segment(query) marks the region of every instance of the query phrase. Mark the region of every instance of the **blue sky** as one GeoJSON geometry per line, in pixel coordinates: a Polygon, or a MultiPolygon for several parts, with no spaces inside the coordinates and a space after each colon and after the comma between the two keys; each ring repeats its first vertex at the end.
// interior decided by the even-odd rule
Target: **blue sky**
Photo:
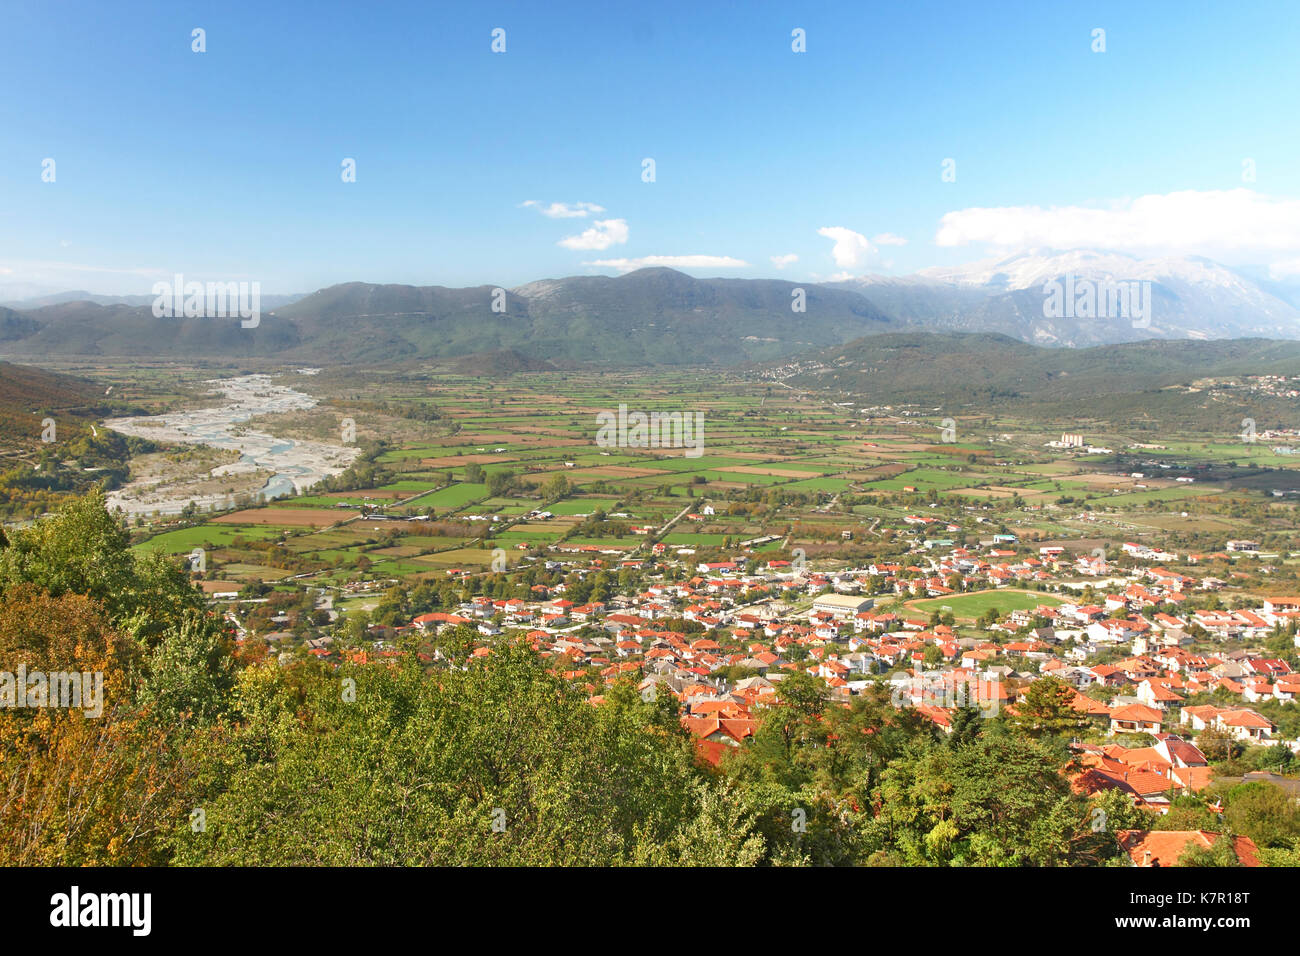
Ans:
{"type": "Polygon", "coordinates": [[[192,279],[259,279],[264,292],[300,292],[347,280],[456,285],[513,285],[545,276],[620,272],[646,261],[686,264],[693,274],[827,279],[833,275],[912,271],[1038,247],[1103,246],[1143,256],[1193,253],[1300,274],[1300,8],[1291,0],[1272,3],[652,3],[103,3],[9,0],[0,40],[0,285],[147,293],[153,281],[180,271],[192,279]],[[506,53],[491,52],[491,30],[506,29],[506,53]],[[191,52],[191,30],[206,30],[206,53],[191,52]],[[806,30],[806,53],[791,52],[792,29],[806,30]],[[356,183],[341,182],[343,159],[356,160],[356,183]],[[643,158],[655,159],[655,182],[642,182],[643,158]],[[1105,29],[1105,53],[1093,52],[1093,29],[1105,29]],[[942,181],[942,161],[955,159],[955,182],[942,181]],[[55,160],[55,182],[42,182],[44,159],[55,160]]]}

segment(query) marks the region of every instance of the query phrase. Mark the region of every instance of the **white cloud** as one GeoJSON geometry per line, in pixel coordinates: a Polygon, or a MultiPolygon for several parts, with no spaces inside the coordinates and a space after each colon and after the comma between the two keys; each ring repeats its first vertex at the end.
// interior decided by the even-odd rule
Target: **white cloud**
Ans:
{"type": "Polygon", "coordinates": [[[876,251],[869,240],[863,235],[843,227],[823,227],[818,229],[818,234],[833,240],[832,257],[837,265],[848,270],[864,264],[867,258],[876,251]]]}
{"type": "Polygon", "coordinates": [[[1221,255],[1226,252],[1247,255],[1272,254],[1300,251],[1300,200],[1273,197],[1243,188],[1214,191],[1187,190],[1165,194],[1152,194],[1099,206],[1062,206],[976,207],[951,212],[942,217],[935,239],[937,245],[950,247],[981,243],[1013,251],[1042,247],[1058,249],[1093,248],[1142,253],[1221,255]]]}
{"type": "Polygon", "coordinates": [[[616,269],[621,272],[628,272],[645,267],[663,267],[683,269],[694,268],[739,268],[749,266],[747,262],[728,256],[698,255],[652,255],[636,258],[624,258],[597,260],[583,263],[583,265],[616,269]]]}
{"type": "Polygon", "coordinates": [[[629,231],[626,220],[622,219],[595,220],[593,226],[580,234],[560,240],[558,244],[563,247],[576,250],[602,250],[616,244],[623,244],[628,241],[629,231]]]}
{"type": "Polygon", "coordinates": [[[871,242],[878,246],[902,246],[908,243],[907,239],[891,233],[885,232],[872,237],[871,242]]]}
{"type": "Polygon", "coordinates": [[[545,204],[535,200],[528,200],[519,205],[525,208],[534,208],[543,215],[554,219],[571,218],[584,218],[591,214],[604,212],[605,208],[597,204],[585,202],[568,203],[556,202],[545,204]]]}
{"type": "Polygon", "coordinates": [[[784,254],[786,255],[772,256],[769,259],[778,270],[783,269],[787,266],[799,260],[798,254],[784,254]]]}

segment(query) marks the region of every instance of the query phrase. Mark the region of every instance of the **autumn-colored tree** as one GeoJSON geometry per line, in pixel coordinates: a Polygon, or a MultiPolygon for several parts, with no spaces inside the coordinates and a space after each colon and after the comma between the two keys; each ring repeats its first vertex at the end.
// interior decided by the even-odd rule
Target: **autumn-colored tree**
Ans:
{"type": "Polygon", "coordinates": [[[28,585],[10,588],[0,604],[0,667],[14,674],[21,663],[27,671],[102,674],[102,713],[88,713],[81,707],[0,709],[0,856],[3,865],[132,865],[165,863],[169,855],[158,839],[188,813],[184,795],[187,774],[164,727],[139,710],[131,698],[131,677],[140,660],[134,642],[113,630],[103,609],[91,598],[71,593],[53,597],[28,585]]]}

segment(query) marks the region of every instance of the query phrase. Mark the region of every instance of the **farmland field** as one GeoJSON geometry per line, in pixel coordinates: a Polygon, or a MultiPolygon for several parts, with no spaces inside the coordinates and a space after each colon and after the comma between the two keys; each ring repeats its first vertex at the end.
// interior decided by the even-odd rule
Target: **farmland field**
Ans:
{"type": "MultiPolygon", "coordinates": [[[[585,561],[602,551],[643,562],[659,549],[692,551],[701,560],[792,557],[797,548],[817,563],[853,562],[873,553],[902,553],[926,539],[949,540],[977,551],[999,530],[1031,540],[1098,540],[1113,550],[1126,539],[1177,533],[1207,549],[1234,526],[1228,514],[1271,488],[1285,488],[1300,460],[1253,447],[1245,457],[1259,468],[1226,467],[1241,446],[1170,436],[1146,463],[1045,448],[1057,435],[1017,421],[1014,439],[943,441],[938,417],[898,411],[865,416],[791,390],[777,391],[743,376],[720,374],[703,383],[690,373],[517,373],[502,384],[443,370],[407,375],[394,387],[378,372],[373,386],[395,400],[418,401],[438,411],[440,439],[425,435],[368,449],[355,482],[331,483],[265,505],[196,516],[183,528],[166,521],[141,523],[136,542],[180,556],[203,546],[213,579],[236,565],[240,581],[269,565],[264,556],[273,545],[281,556],[265,580],[279,579],[281,563],[334,584],[378,579],[421,580],[440,568],[486,568],[496,547],[508,554],[511,566],[544,560],[585,561]],[[701,451],[598,444],[598,413],[639,398],[644,411],[702,410],[705,424],[701,451]]],[[[348,396],[373,373],[293,382],[361,422],[366,412],[348,407],[348,396]]],[[[945,599],[971,620],[987,609],[986,599],[1003,611],[1055,597],[998,590],[989,598],[969,594],[945,599]]],[[[1267,506],[1277,527],[1294,525],[1294,502],[1284,497],[1267,506]]],[[[1103,440],[1121,446],[1124,437],[1108,431],[1103,440]]]]}
{"type": "Polygon", "coordinates": [[[1012,589],[996,589],[985,591],[951,595],[940,598],[926,599],[907,602],[906,607],[929,614],[947,607],[958,620],[974,621],[992,609],[1004,614],[1017,610],[1031,610],[1041,605],[1054,606],[1064,603],[1061,598],[1045,593],[1012,589]]]}

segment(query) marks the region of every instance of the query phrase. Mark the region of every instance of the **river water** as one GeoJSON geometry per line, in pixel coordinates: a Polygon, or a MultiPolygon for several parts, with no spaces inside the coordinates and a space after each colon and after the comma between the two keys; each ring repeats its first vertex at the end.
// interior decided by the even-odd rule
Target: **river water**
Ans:
{"type": "MultiPolygon", "coordinates": [[[[259,493],[267,500],[308,489],[324,478],[344,471],[360,452],[357,447],[275,437],[267,433],[246,428],[243,424],[255,416],[311,409],[319,403],[312,396],[277,383],[268,375],[249,375],[207,382],[224,401],[209,407],[155,416],[109,419],[103,424],[120,433],[161,442],[200,444],[239,452],[240,461],[212,469],[209,479],[260,471],[273,472],[259,493]]],[[[147,479],[133,482],[107,496],[110,510],[120,506],[125,513],[179,513],[191,499],[201,506],[212,504],[227,508],[235,504],[226,493],[187,494],[183,484],[163,485],[147,479]]]]}

